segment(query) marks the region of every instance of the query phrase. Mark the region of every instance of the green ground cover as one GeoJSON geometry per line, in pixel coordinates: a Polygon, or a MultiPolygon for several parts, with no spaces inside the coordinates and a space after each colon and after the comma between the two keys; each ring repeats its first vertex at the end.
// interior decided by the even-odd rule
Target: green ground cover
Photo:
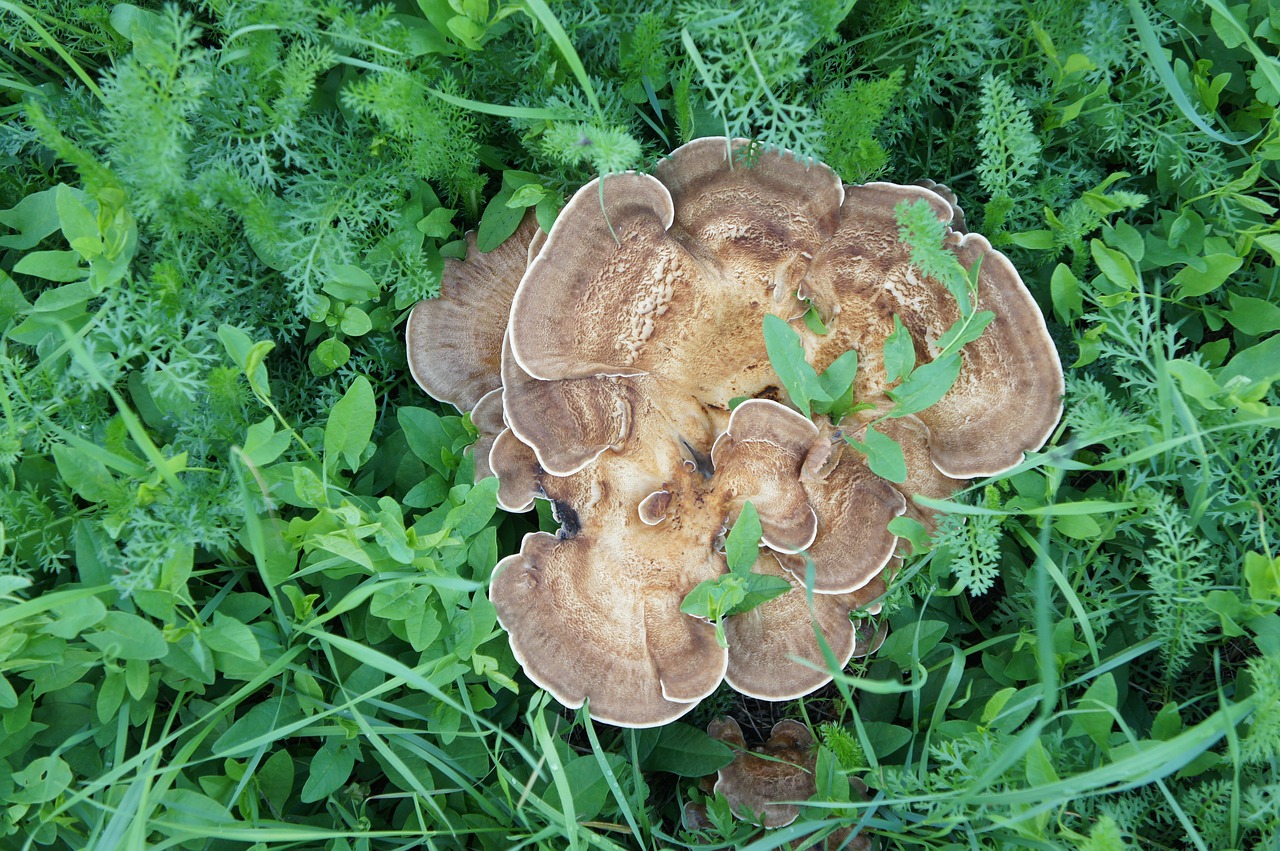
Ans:
{"type": "Polygon", "coordinates": [[[884,848],[1271,848],[1280,831],[1280,226],[1280,9],[1266,0],[1093,0],[816,3],[422,0],[210,0],[174,5],[0,0],[0,848],[780,848],[856,824],[884,848]],[[893,585],[884,610],[893,630],[879,653],[812,698],[773,706],[719,692],[679,724],[622,732],[562,710],[521,676],[484,591],[490,571],[537,522],[496,511],[493,479],[475,484],[463,449],[475,436],[470,421],[428,400],[408,377],[401,334],[407,308],[437,290],[443,262],[471,227],[490,248],[514,230],[527,207],[549,223],[568,193],[598,173],[642,167],[692,137],[731,133],[824,159],[848,181],[938,179],[959,193],[971,226],[1009,255],[1046,311],[1066,369],[1065,418],[1048,446],[1011,474],[972,486],[893,585]],[[820,737],[818,793],[796,825],[767,833],[734,821],[695,781],[728,758],[701,728],[726,711],[757,732],[781,716],[805,720],[820,737]],[[685,801],[705,801],[715,827],[693,834],[680,824],[685,801]],[[867,782],[870,801],[849,801],[849,776],[867,782]]]}

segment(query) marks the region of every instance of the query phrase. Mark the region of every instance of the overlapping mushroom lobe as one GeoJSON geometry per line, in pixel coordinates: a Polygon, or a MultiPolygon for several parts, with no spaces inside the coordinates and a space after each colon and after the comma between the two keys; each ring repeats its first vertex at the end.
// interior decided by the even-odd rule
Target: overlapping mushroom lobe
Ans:
{"type": "MultiPolygon", "coordinates": [[[[1009,261],[980,235],[951,233],[946,243],[967,269],[980,261],[976,310],[993,310],[995,318],[979,338],[963,347],[963,364],[958,379],[942,400],[917,414],[929,430],[932,461],[948,476],[959,479],[999,473],[1019,463],[1023,453],[1042,446],[1060,416],[1063,387],[1061,365],[1039,309],[1009,261]]],[[[851,348],[859,351],[859,369],[855,392],[859,399],[874,399],[890,388],[882,356],[884,341],[893,331],[894,314],[914,339],[918,363],[928,362],[939,354],[938,341],[961,316],[954,298],[940,282],[922,275],[911,264],[907,246],[898,241],[895,207],[905,201],[926,201],[941,221],[950,223],[955,210],[942,196],[921,187],[874,183],[847,189],[838,230],[816,256],[802,287],[829,320],[830,333],[811,344],[813,360],[820,368],[851,348]]]]}
{"type": "Polygon", "coordinates": [[[684,596],[699,583],[719,575],[723,567],[708,547],[680,546],[661,534],[647,535],[638,528],[625,535],[602,536],[588,530],[568,539],[540,532],[526,537],[520,552],[499,562],[489,591],[501,624],[510,633],[513,652],[531,680],[573,709],[589,699],[592,717],[621,726],[644,727],[662,725],[683,715],[721,683],[727,663],[727,652],[716,643],[714,628],[706,622],[683,615],[679,609],[684,596]]]}

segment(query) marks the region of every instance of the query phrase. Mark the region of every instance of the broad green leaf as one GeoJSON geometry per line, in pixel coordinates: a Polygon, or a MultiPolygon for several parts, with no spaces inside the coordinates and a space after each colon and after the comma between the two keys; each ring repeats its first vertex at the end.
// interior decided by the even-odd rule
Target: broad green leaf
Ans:
{"type": "Polygon", "coordinates": [[[247,756],[263,741],[271,741],[278,737],[276,732],[300,720],[303,714],[294,695],[274,696],[249,708],[222,733],[213,744],[212,753],[219,758],[234,758],[247,756]]]}
{"type": "Polygon", "coordinates": [[[13,273],[27,275],[57,282],[73,282],[83,280],[88,270],[80,265],[81,257],[76,251],[46,250],[28,253],[13,266],[13,273]]]}
{"type": "Polygon", "coordinates": [[[916,552],[924,552],[930,548],[930,530],[919,521],[904,515],[892,519],[887,526],[888,531],[895,535],[908,541],[916,552]]]}
{"type": "Polygon", "coordinates": [[[464,501],[449,511],[444,526],[465,539],[471,538],[487,525],[497,509],[498,478],[489,477],[469,488],[464,501]]]}
{"type": "Polygon", "coordinates": [[[290,445],[292,438],[289,432],[274,432],[275,421],[272,417],[268,417],[259,422],[251,425],[247,428],[243,449],[244,455],[250,462],[259,467],[267,465],[276,460],[290,445]]]}
{"type": "Polygon", "coordinates": [[[1086,691],[1078,703],[1072,718],[1096,745],[1104,751],[1109,750],[1111,730],[1114,724],[1114,715],[1103,706],[1117,709],[1118,692],[1114,676],[1110,671],[1096,678],[1086,691]]]}
{"type": "Polygon", "coordinates": [[[125,690],[125,679],[123,673],[118,669],[108,669],[104,675],[103,680],[99,686],[95,698],[95,711],[99,723],[105,725],[116,716],[123,701],[125,690]]]}
{"type": "Polygon", "coordinates": [[[524,215],[525,209],[509,207],[507,203],[515,193],[515,189],[506,187],[507,180],[504,174],[504,188],[486,206],[477,229],[477,249],[483,253],[488,253],[496,248],[515,233],[524,215]]]}
{"type": "Polygon", "coordinates": [[[73,777],[70,766],[61,758],[54,756],[44,756],[34,760],[12,776],[12,781],[18,788],[7,796],[7,800],[16,804],[39,804],[54,800],[69,787],[73,777]]]}
{"type": "Polygon", "coordinates": [[[55,620],[43,627],[42,632],[68,640],[75,638],[85,630],[97,625],[106,617],[108,610],[102,601],[97,597],[92,596],[69,599],[54,606],[51,611],[55,616],[55,620]]]}
{"type": "Polygon", "coordinates": [[[111,658],[150,660],[163,658],[168,652],[169,646],[160,630],[143,618],[123,612],[113,611],[107,613],[96,631],[84,635],[85,640],[111,658]]]}
{"type": "Polygon", "coordinates": [[[1183,392],[1194,399],[1207,410],[1221,410],[1224,406],[1213,400],[1222,394],[1222,389],[1208,371],[1193,362],[1181,359],[1167,361],[1168,372],[1179,382],[1183,392]]]}
{"type": "Polygon", "coordinates": [[[868,426],[864,436],[865,442],[856,441],[850,436],[846,436],[847,442],[866,456],[868,465],[873,473],[894,483],[906,482],[907,470],[905,456],[900,445],[890,437],[868,426]]]}
{"type": "Polygon", "coordinates": [[[886,381],[892,383],[904,378],[916,367],[916,356],[914,342],[909,330],[901,322],[897,314],[892,316],[894,329],[886,338],[883,345],[884,364],[887,372],[886,381]]]}
{"type": "Polygon", "coordinates": [[[300,798],[305,803],[310,803],[324,799],[342,786],[349,778],[355,763],[355,755],[353,749],[346,742],[335,737],[329,737],[312,759],[308,778],[301,792],[300,798]]]}
{"type": "Polygon", "coordinates": [[[910,669],[915,660],[924,658],[942,639],[946,635],[948,627],[945,622],[936,620],[911,621],[903,628],[892,630],[878,652],[878,658],[888,659],[903,669],[910,669]]]}
{"type": "Polygon", "coordinates": [[[1055,268],[1050,281],[1050,291],[1054,312],[1062,324],[1069,324],[1075,319],[1083,315],[1083,297],[1079,281],[1066,264],[1059,263],[1055,268]]]}
{"type": "Polygon", "coordinates": [[[681,605],[681,611],[686,614],[707,619],[714,622],[723,617],[727,610],[744,599],[745,591],[741,577],[725,575],[716,579],[704,580],[686,595],[681,605]]]}
{"type": "Polygon", "coordinates": [[[1244,558],[1244,576],[1248,586],[1250,598],[1259,603],[1266,603],[1280,599],[1280,557],[1270,558],[1256,552],[1246,552],[1244,558]]]}
{"type": "Polygon", "coordinates": [[[257,786],[261,792],[277,811],[283,810],[294,785],[295,770],[293,758],[287,750],[275,750],[261,765],[255,775],[257,786]]]}
{"type": "Polygon", "coordinates": [[[1225,315],[1233,327],[1246,334],[1253,336],[1261,336],[1280,329],[1280,306],[1270,300],[1237,295],[1233,291],[1229,296],[1231,308],[1225,315]]]}
{"type": "Polygon", "coordinates": [[[1054,522],[1054,529],[1067,537],[1078,540],[1092,540],[1102,533],[1102,529],[1098,522],[1089,515],[1072,515],[1057,518],[1054,522]]]}
{"type": "Polygon", "coordinates": [[[961,358],[956,353],[952,355],[932,361],[917,368],[896,388],[888,391],[888,394],[896,404],[889,416],[899,417],[917,413],[935,404],[942,399],[954,384],[959,374],[962,364],[961,358]]]}
{"type": "Polygon", "coordinates": [[[807,328],[815,334],[822,336],[828,334],[829,330],[822,320],[816,306],[810,305],[803,316],[803,320],[807,328]]]}
{"type": "Polygon", "coordinates": [[[804,349],[799,334],[780,318],[771,314],[765,316],[763,322],[763,333],[770,362],[793,403],[805,417],[812,416],[810,401],[814,400],[828,402],[832,401],[821,385],[813,368],[806,360],[804,349]]]}
{"type": "Polygon", "coordinates": [[[68,243],[75,247],[78,241],[98,244],[98,252],[101,251],[101,232],[98,225],[97,217],[82,200],[83,194],[62,183],[55,190],[56,203],[61,230],[68,243]]]}
{"type": "Polygon", "coordinates": [[[358,468],[361,456],[369,442],[376,419],[375,397],[370,382],[363,376],[357,376],[342,398],[331,409],[324,433],[324,450],[327,463],[336,464],[339,457],[344,460],[349,469],[354,470],[358,468]]]}
{"type": "Polygon", "coordinates": [[[1048,755],[1039,739],[1033,739],[1024,758],[1025,764],[1025,773],[1028,784],[1033,788],[1056,782],[1059,778],[1048,755]]]}
{"type": "Polygon", "coordinates": [[[888,757],[897,751],[913,738],[911,730],[898,725],[877,721],[866,721],[864,725],[872,751],[879,758],[888,757]]]}
{"type": "Polygon", "coordinates": [[[820,386],[830,398],[830,402],[815,402],[814,408],[817,412],[829,414],[836,422],[849,411],[853,402],[853,386],[858,367],[857,351],[851,350],[842,354],[825,369],[818,377],[820,386]]]}
{"type": "Polygon", "coordinates": [[[783,577],[752,572],[745,575],[743,587],[743,599],[731,608],[728,614],[734,615],[748,612],[767,602],[792,590],[792,584],[783,577]]]}
{"type": "Polygon", "coordinates": [[[997,718],[1011,697],[1016,693],[1017,689],[1009,686],[998,691],[990,697],[985,705],[981,715],[981,723],[989,724],[997,718]]]}
{"type": "Polygon", "coordinates": [[[456,210],[442,207],[434,209],[417,223],[417,230],[432,238],[442,239],[454,232],[453,220],[456,210]]]}
{"type": "Polygon", "coordinates": [[[1203,262],[1205,268],[1199,269],[1192,265],[1185,266],[1168,282],[1177,288],[1173,296],[1175,301],[1205,295],[1217,289],[1233,274],[1240,268],[1243,259],[1233,254],[1218,253],[1205,256],[1203,262]]]}
{"type": "Polygon", "coordinates": [[[744,575],[750,573],[760,554],[759,545],[762,532],[762,528],[757,511],[749,500],[743,506],[726,539],[726,557],[731,575],[744,575]]]}
{"type": "Polygon", "coordinates": [[[224,324],[218,328],[218,336],[233,361],[246,375],[251,386],[266,396],[270,395],[267,371],[265,364],[265,356],[275,347],[272,341],[260,341],[255,343],[245,332],[232,325],[224,324]]]}
{"type": "Polygon", "coordinates": [[[1090,245],[1093,259],[1106,279],[1113,285],[1115,289],[1104,288],[1104,294],[1110,294],[1117,292],[1131,292],[1138,288],[1138,277],[1130,259],[1121,252],[1106,246],[1101,240],[1093,239],[1090,245]]]}
{"type": "Polygon", "coordinates": [[[377,281],[365,270],[357,266],[345,264],[336,266],[330,270],[330,278],[322,285],[322,290],[340,300],[352,304],[359,304],[376,299],[380,291],[377,281]]]}
{"type": "Polygon", "coordinates": [[[695,778],[713,774],[733,761],[734,751],[726,744],[707,735],[703,730],[682,722],[674,722],[660,727],[635,731],[638,751],[642,754],[640,767],[645,771],[661,771],[683,777],[695,778]]]}
{"type": "Polygon", "coordinates": [[[978,339],[995,317],[994,311],[983,310],[967,315],[956,321],[939,339],[936,344],[941,351],[938,359],[947,359],[966,345],[974,340],[978,339]]]}
{"type": "Polygon", "coordinates": [[[400,407],[397,412],[397,419],[404,433],[410,449],[417,457],[442,476],[451,477],[452,468],[444,460],[444,456],[449,453],[452,439],[440,416],[427,409],[414,407],[400,407]]]}
{"type": "Polygon", "coordinates": [[[339,328],[342,333],[352,337],[362,336],[372,330],[372,323],[368,314],[364,311],[357,307],[348,307],[343,313],[339,328]]]}
{"type": "Polygon", "coordinates": [[[202,826],[207,829],[230,824],[235,821],[228,809],[222,804],[208,796],[190,789],[174,788],[166,791],[160,800],[164,807],[166,820],[186,826],[188,830],[197,829],[202,826]]]}
{"type": "Polygon", "coordinates": [[[1152,723],[1151,732],[1151,738],[1161,741],[1167,741],[1182,732],[1183,726],[1176,702],[1171,701],[1167,703],[1160,709],[1152,723]]]}
{"type": "Polygon", "coordinates": [[[1280,332],[1236,354],[1216,376],[1217,384],[1241,397],[1261,398],[1270,384],[1280,378],[1280,332]]]}
{"type": "Polygon", "coordinates": [[[221,612],[214,612],[212,625],[201,629],[200,639],[212,650],[232,655],[253,662],[261,658],[261,650],[258,640],[246,624],[221,612]]]}
{"type": "Polygon", "coordinates": [[[107,502],[123,493],[122,489],[102,462],[79,449],[64,445],[54,445],[52,452],[58,471],[62,478],[81,498],[94,503],[107,502]]]}
{"type": "MultiPolygon", "coordinates": [[[[58,230],[60,226],[56,197],[59,190],[67,187],[62,183],[50,189],[27,195],[11,209],[0,211],[0,223],[18,232],[0,237],[0,247],[24,251],[33,248],[46,238],[58,230]]],[[[73,193],[80,191],[72,188],[73,193]]]]}
{"type": "Polygon", "coordinates": [[[550,193],[544,187],[536,183],[527,183],[514,191],[506,203],[508,207],[518,209],[522,211],[526,208],[535,205],[547,197],[550,193]]]}

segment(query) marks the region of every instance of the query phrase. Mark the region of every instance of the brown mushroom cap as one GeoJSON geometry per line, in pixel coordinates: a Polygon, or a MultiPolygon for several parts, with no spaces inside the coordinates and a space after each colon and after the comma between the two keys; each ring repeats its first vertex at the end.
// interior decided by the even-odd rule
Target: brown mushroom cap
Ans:
{"type": "Polygon", "coordinates": [[[747,612],[732,616],[725,621],[725,630],[729,645],[729,659],[726,680],[737,692],[763,700],[789,700],[808,694],[832,680],[814,630],[816,623],[841,669],[854,653],[856,636],[848,613],[858,605],[857,594],[813,594],[811,606],[803,584],[803,571],[799,580],[783,568],[779,560],[786,557],[763,549],[753,571],[758,573],[786,578],[793,586],[792,590],[747,612]],[[817,667],[807,666],[796,659],[804,660],[817,667]]]}
{"type": "Polygon", "coordinates": [[[697,139],[658,165],[655,177],[628,173],[592,182],[572,198],[545,239],[528,217],[511,244],[446,269],[449,292],[506,288],[508,309],[419,305],[410,319],[408,336],[414,375],[432,395],[435,380],[418,375],[453,356],[464,366],[448,366],[470,391],[444,390],[472,406],[505,509],[526,510],[535,498],[549,499],[563,528],[558,535],[534,534],[496,568],[489,594],[528,677],[572,708],[590,699],[592,717],[626,727],[655,726],[681,716],[725,678],[742,692],[768,699],[795,698],[829,681],[815,628],[843,665],[859,645],[850,610],[876,611],[898,560],[888,522],[905,511],[928,525],[932,519],[903,498],[914,493],[947,496],[963,478],[1006,469],[1046,439],[1061,410],[1062,371],[1038,311],[1009,263],[982,238],[951,233],[946,243],[966,266],[982,260],[977,307],[998,314],[984,335],[966,347],[960,379],[942,401],[918,414],[880,422],[876,428],[901,443],[907,462],[907,481],[896,486],[875,476],[825,417],[816,424],[767,398],[752,398],[728,412],[732,397],[787,397],[769,363],[760,325],[767,314],[794,320],[811,298],[831,330],[821,337],[796,323],[810,361],[819,372],[848,349],[859,352],[856,398],[881,406],[840,425],[853,436],[890,404],[882,350],[896,314],[912,335],[919,364],[937,355],[937,340],[959,314],[950,292],[912,268],[892,211],[900,200],[924,199],[942,220],[961,227],[954,195],[941,185],[844,187],[829,168],[766,151],[750,168],[735,160],[743,140],[697,139]],[[688,591],[727,569],[716,548],[748,499],[758,510],[764,534],[756,570],[787,578],[793,590],[724,622],[729,652],[716,645],[713,626],[678,610],[688,591]],[[495,412],[493,363],[502,382],[502,412],[495,412]]]}
{"type": "Polygon", "coordinates": [[[499,480],[497,503],[503,510],[515,513],[528,512],[536,498],[544,495],[541,482],[544,472],[531,447],[524,443],[509,429],[504,429],[493,441],[485,464],[499,480]]]}
{"type": "Polygon", "coordinates": [[[505,420],[520,440],[532,447],[543,467],[554,475],[569,476],[581,470],[607,450],[621,448],[631,432],[632,386],[612,380],[580,379],[545,381],[534,378],[520,368],[512,355],[509,337],[504,341],[501,368],[505,420]]]}
{"type": "Polygon", "coordinates": [[[778,381],[770,369],[760,326],[766,313],[796,314],[795,292],[809,259],[836,224],[843,188],[829,169],[776,155],[763,158],[751,168],[731,167],[725,142],[703,139],[686,146],[658,165],[658,179],[636,174],[615,175],[582,188],[567,205],[522,282],[513,302],[511,334],[515,359],[529,375],[546,380],[650,373],[663,386],[662,395],[689,396],[702,405],[726,408],[732,398],[754,396],[778,381]],[[666,182],[684,205],[676,212],[666,182]],[[674,215],[685,216],[672,226],[674,215]]]}
{"type": "Polygon", "coordinates": [[[967,232],[967,225],[964,212],[954,191],[944,184],[928,179],[914,180],[914,185],[920,186],[929,190],[943,198],[952,208],[952,215],[950,226],[955,232],[962,233],[967,232]]]}
{"type": "Polygon", "coordinates": [[[468,253],[466,261],[446,258],[439,296],[421,301],[413,308],[406,326],[406,343],[410,372],[421,388],[436,400],[451,403],[464,412],[473,409],[481,397],[501,386],[500,369],[501,347],[513,296],[526,269],[528,245],[538,228],[533,213],[527,214],[514,235],[488,254],[479,252],[474,232],[466,234],[468,253]]]}
{"type": "Polygon", "coordinates": [[[570,539],[539,532],[525,537],[520,553],[500,561],[489,591],[501,624],[510,634],[513,653],[530,679],[572,709],[590,699],[591,717],[623,727],[656,727],[684,715],[721,683],[727,663],[727,652],[717,644],[712,625],[679,612],[682,600],[699,582],[719,576],[724,566],[709,547],[672,547],[670,542],[637,522],[628,535],[598,536],[585,530],[570,539]]]}
{"type": "Polygon", "coordinates": [[[819,593],[839,594],[856,591],[878,576],[894,554],[898,538],[888,530],[888,523],[906,511],[906,500],[890,483],[872,473],[858,453],[846,450],[824,480],[804,483],[809,502],[819,519],[818,533],[807,550],[815,565],[814,590],[819,593]]]}
{"type": "MultiPolygon", "coordinates": [[[[727,766],[719,771],[714,791],[728,800],[734,813],[742,818],[760,817],[765,827],[781,827],[793,823],[799,815],[799,802],[804,802],[816,793],[814,770],[816,759],[813,736],[804,725],[789,719],[784,719],[773,726],[769,740],[755,752],[743,751],[727,766]]],[[[740,726],[733,718],[726,718],[708,724],[708,734],[737,748],[746,747],[740,726]]]]}
{"type": "MultiPolygon", "coordinates": [[[[954,479],[996,474],[1017,465],[1024,452],[1041,447],[1060,417],[1063,386],[1061,366],[1041,313],[1010,263],[980,235],[952,233],[947,243],[967,269],[981,258],[976,310],[993,310],[997,316],[978,339],[963,348],[964,364],[955,385],[940,402],[916,414],[931,430],[930,451],[935,466],[954,479]]],[[[830,332],[816,345],[813,356],[819,369],[850,348],[859,351],[859,371],[855,390],[858,398],[877,398],[889,387],[882,354],[884,341],[894,329],[892,317],[896,314],[915,340],[918,362],[928,362],[936,353],[935,344],[960,314],[954,299],[941,283],[923,277],[910,265],[908,248],[898,241],[894,207],[902,201],[925,200],[944,223],[952,220],[953,208],[942,196],[921,187],[874,183],[847,189],[840,226],[815,257],[802,288],[829,319],[830,332]]]]}
{"type": "Polygon", "coordinates": [[[717,489],[732,506],[731,520],[745,501],[751,501],[758,511],[763,531],[761,543],[782,552],[797,552],[811,545],[818,531],[818,520],[800,480],[801,470],[810,448],[819,433],[812,421],[776,402],[762,399],[745,401],[734,410],[726,430],[716,441],[711,456],[717,489]]]}
{"type": "Polygon", "coordinates": [[[475,463],[475,481],[479,481],[493,474],[489,466],[489,454],[498,435],[506,429],[503,419],[502,408],[502,392],[500,388],[489,392],[482,397],[471,411],[471,419],[479,434],[471,449],[475,463]]]}
{"type": "Polygon", "coordinates": [[[837,175],[822,162],[806,162],[785,151],[771,150],[748,165],[740,160],[750,144],[747,140],[712,137],[693,140],[657,163],[655,175],[671,193],[676,215],[671,232],[717,273],[728,289],[740,291],[754,299],[759,292],[770,296],[774,306],[766,310],[789,317],[797,313],[796,291],[815,250],[835,231],[845,190],[837,175]]]}

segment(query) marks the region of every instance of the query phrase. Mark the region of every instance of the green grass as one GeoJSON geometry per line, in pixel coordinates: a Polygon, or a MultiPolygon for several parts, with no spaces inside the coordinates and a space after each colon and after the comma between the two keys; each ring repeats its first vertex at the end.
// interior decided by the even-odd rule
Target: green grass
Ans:
{"type": "MultiPolygon", "coordinates": [[[[884,849],[1214,849],[1270,847],[1280,834],[1280,234],[1280,18],[1264,1],[1234,5],[1105,0],[775,3],[481,2],[120,4],[37,0],[0,3],[0,848],[586,848],[815,848],[835,829],[856,825],[884,849]],[[437,291],[444,258],[458,255],[468,228],[496,246],[530,206],[544,222],[596,172],[648,167],[677,144],[727,131],[833,163],[847,180],[943,180],[959,195],[970,225],[1011,258],[1044,310],[1067,371],[1064,420],[1048,445],[1009,473],[929,506],[945,514],[932,543],[907,561],[884,603],[890,639],[809,698],[770,706],[721,690],[683,720],[655,730],[617,730],[564,710],[522,676],[484,591],[492,570],[535,522],[496,511],[494,483],[473,483],[470,421],[429,401],[410,381],[401,335],[408,308],[437,291]],[[697,781],[731,756],[702,730],[722,712],[759,738],[781,716],[827,728],[818,793],[795,825],[766,832],[736,821],[697,781]],[[705,803],[714,828],[692,833],[680,820],[687,801],[705,803]],[[868,784],[868,800],[846,800],[847,776],[868,784]]],[[[790,379],[819,381],[801,361],[790,379]]]]}

